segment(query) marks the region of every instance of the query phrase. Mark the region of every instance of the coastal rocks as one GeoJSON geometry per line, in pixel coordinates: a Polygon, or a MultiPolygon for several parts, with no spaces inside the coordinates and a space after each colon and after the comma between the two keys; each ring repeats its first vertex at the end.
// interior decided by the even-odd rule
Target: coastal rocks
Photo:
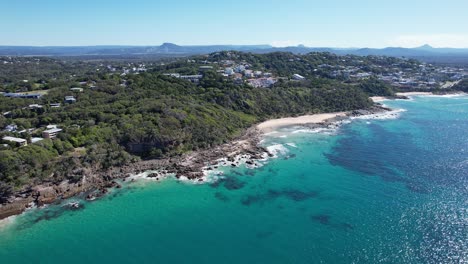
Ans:
{"type": "Polygon", "coordinates": [[[3,219],[11,216],[20,214],[30,207],[30,204],[35,200],[31,197],[26,197],[28,198],[20,199],[16,199],[7,204],[0,205],[0,219],[3,219]]]}
{"type": "Polygon", "coordinates": [[[40,206],[54,202],[58,197],[57,192],[52,186],[47,186],[49,187],[40,187],[36,188],[36,202],[38,206],[40,206]]]}
{"type": "Polygon", "coordinates": [[[363,109],[351,111],[348,115],[350,117],[354,117],[371,115],[378,114],[384,112],[392,110],[381,106],[375,106],[367,109],[363,109]]]}
{"type": "Polygon", "coordinates": [[[68,209],[71,210],[78,210],[83,208],[83,205],[78,202],[70,202],[64,205],[63,206],[63,207],[68,209]]]}

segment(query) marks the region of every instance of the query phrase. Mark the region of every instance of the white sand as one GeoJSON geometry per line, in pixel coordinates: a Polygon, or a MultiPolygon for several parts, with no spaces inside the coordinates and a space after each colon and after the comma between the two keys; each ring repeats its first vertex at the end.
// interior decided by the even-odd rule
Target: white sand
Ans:
{"type": "Polygon", "coordinates": [[[381,102],[389,99],[385,98],[387,97],[379,96],[374,96],[369,98],[374,102],[381,102]]]}
{"type": "Polygon", "coordinates": [[[274,119],[266,121],[257,125],[257,128],[264,133],[271,132],[278,128],[283,127],[295,125],[301,125],[313,123],[317,123],[324,122],[325,120],[333,118],[339,116],[345,116],[346,112],[338,112],[336,113],[328,113],[311,115],[307,115],[296,117],[282,118],[278,119],[274,119]]]}

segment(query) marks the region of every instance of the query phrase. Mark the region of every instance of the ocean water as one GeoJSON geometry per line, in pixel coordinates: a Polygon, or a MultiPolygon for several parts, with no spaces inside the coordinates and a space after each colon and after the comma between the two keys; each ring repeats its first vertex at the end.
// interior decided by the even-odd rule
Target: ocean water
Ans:
{"type": "Polygon", "coordinates": [[[128,185],[99,200],[91,202],[81,201],[83,209],[70,210],[59,204],[28,212],[11,220],[0,228],[0,263],[286,263],[468,263],[468,96],[452,97],[417,97],[409,101],[385,101],[389,107],[406,110],[386,119],[356,119],[337,130],[317,133],[293,127],[269,135],[262,144],[278,151],[277,158],[269,160],[260,168],[223,168],[225,177],[211,184],[193,184],[170,179],[160,182],[142,180],[128,185]]]}

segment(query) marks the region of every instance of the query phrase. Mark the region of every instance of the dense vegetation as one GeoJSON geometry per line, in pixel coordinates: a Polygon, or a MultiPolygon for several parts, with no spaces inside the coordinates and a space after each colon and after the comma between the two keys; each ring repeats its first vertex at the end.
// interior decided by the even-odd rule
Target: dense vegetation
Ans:
{"type": "Polygon", "coordinates": [[[465,92],[468,92],[468,79],[464,79],[461,81],[452,88],[455,90],[461,91],[465,92]]]}
{"type": "MultiPolygon", "coordinates": [[[[40,181],[79,180],[85,167],[103,171],[112,166],[117,166],[143,158],[160,158],[172,156],[226,142],[241,134],[243,130],[259,121],[275,117],[366,108],[372,104],[368,95],[393,95],[391,87],[375,79],[349,84],[311,72],[318,64],[342,63],[338,56],[325,53],[304,55],[299,61],[296,54],[280,53],[261,55],[236,53],[236,59],[243,60],[281,76],[287,76],[297,71],[309,77],[307,81],[300,82],[280,81],[271,88],[255,88],[245,85],[236,85],[229,79],[222,78],[215,70],[206,72],[198,84],[163,75],[164,72],[197,73],[198,65],[182,60],[158,66],[146,73],[122,75],[108,72],[98,72],[87,64],[78,62],[68,63],[41,60],[47,67],[32,76],[22,72],[0,71],[0,78],[9,84],[2,88],[5,92],[22,85],[20,79],[29,78],[34,84],[43,80],[41,88],[48,93],[38,100],[0,97],[0,112],[9,114],[0,115],[0,128],[13,123],[21,129],[32,129],[32,135],[3,131],[3,135],[18,136],[29,139],[40,135],[45,126],[56,123],[65,130],[54,140],[47,139],[21,148],[7,146],[0,150],[0,197],[25,184],[40,181]],[[50,108],[49,103],[63,102],[63,97],[74,95],[78,101],[73,104],[63,104],[61,108],[50,108]],[[86,81],[83,92],[72,92],[68,89],[78,85],[78,81],[86,81]],[[66,65],[75,65],[78,73],[71,77],[68,71],[74,71],[66,65]],[[43,104],[43,108],[29,108],[32,103],[43,104]],[[65,66],[64,75],[61,70],[65,66]]],[[[212,60],[233,59],[225,53],[217,53],[210,56],[194,57],[194,60],[212,60]]],[[[369,56],[357,63],[375,59],[369,56]]],[[[411,68],[415,65],[411,62],[403,62],[411,68]]],[[[389,58],[387,63],[393,63],[398,59],[389,58]]],[[[38,71],[34,67],[31,72],[38,71]]]]}

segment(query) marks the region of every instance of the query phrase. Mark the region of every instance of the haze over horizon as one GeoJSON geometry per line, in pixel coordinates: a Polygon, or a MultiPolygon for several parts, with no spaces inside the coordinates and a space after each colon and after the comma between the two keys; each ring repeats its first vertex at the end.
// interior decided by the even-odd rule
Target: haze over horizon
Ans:
{"type": "Polygon", "coordinates": [[[468,33],[465,26],[468,22],[468,18],[463,12],[468,9],[468,2],[459,0],[435,1],[405,1],[399,0],[388,2],[358,0],[351,3],[334,0],[323,2],[299,0],[283,1],[254,1],[240,0],[232,3],[204,0],[196,3],[182,0],[175,0],[169,3],[164,1],[137,0],[132,2],[103,0],[98,2],[89,0],[64,2],[56,0],[10,2],[0,0],[3,5],[3,15],[0,19],[0,30],[2,34],[1,46],[80,46],[111,45],[152,46],[167,42],[183,45],[250,45],[267,44],[277,47],[304,45],[308,47],[365,48],[401,47],[412,48],[428,44],[437,48],[468,48],[468,33]]]}

